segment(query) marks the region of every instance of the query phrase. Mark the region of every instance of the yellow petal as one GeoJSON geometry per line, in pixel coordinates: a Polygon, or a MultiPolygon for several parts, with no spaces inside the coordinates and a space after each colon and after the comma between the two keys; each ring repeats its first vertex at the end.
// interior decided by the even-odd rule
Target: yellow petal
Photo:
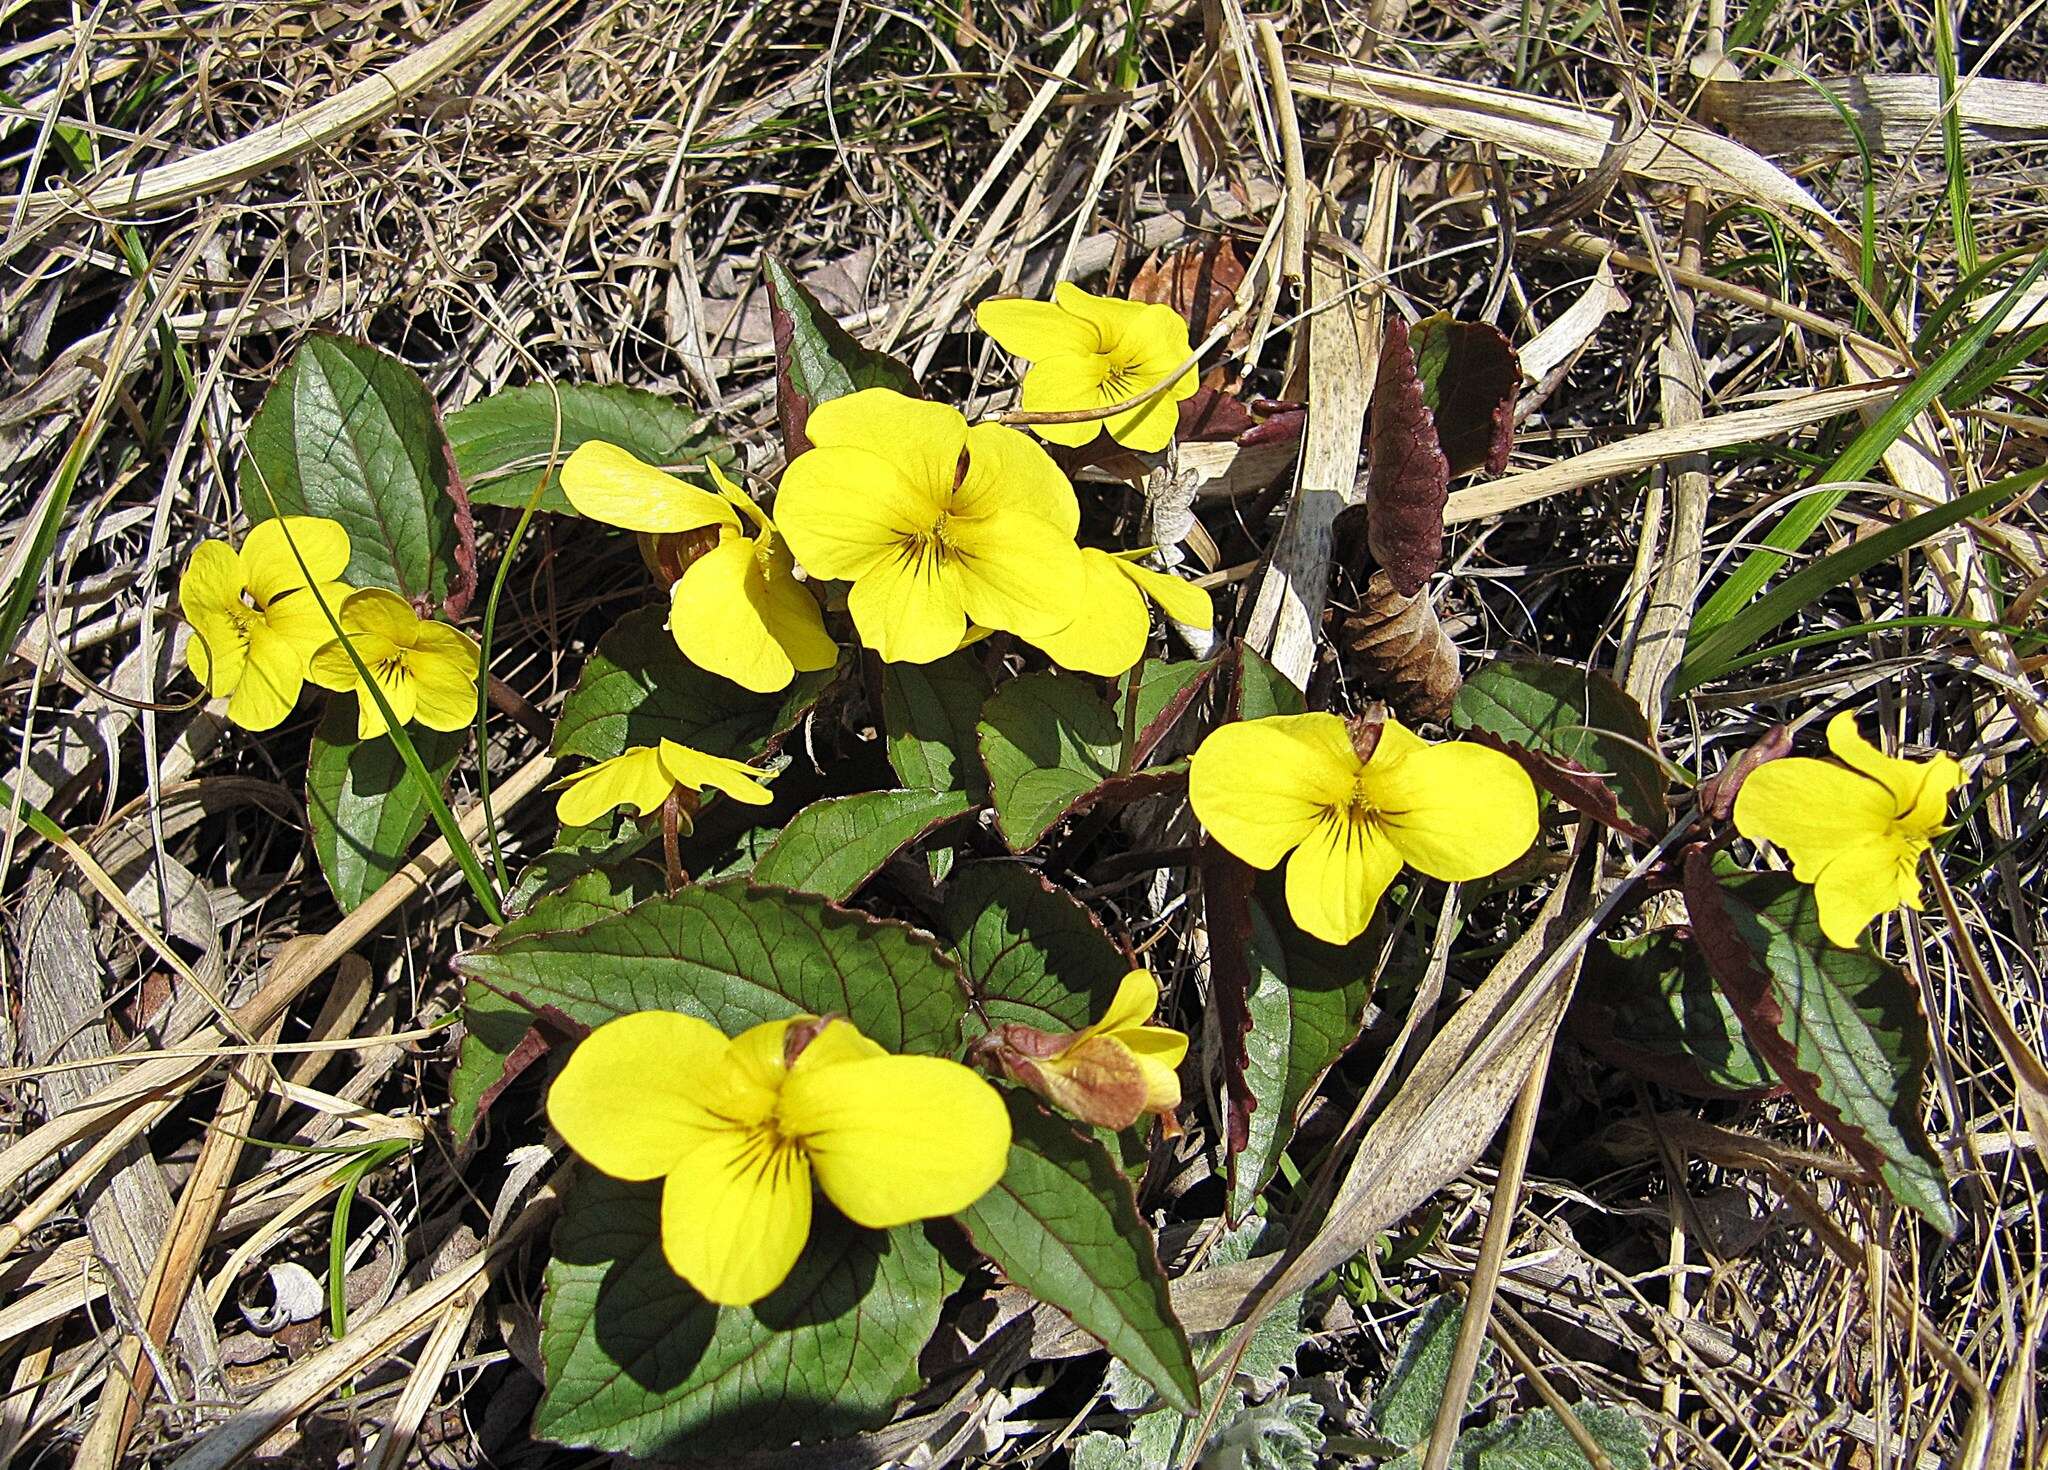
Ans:
{"type": "Polygon", "coordinates": [[[1793,862],[1794,875],[1800,882],[1815,883],[1823,870],[1837,858],[1887,840],[1892,832],[1895,807],[1892,795],[1881,783],[1831,762],[1801,757],[1788,757],[1766,763],[1750,773],[1738,791],[1733,813],[1738,832],[1753,841],[1768,841],[1785,850],[1793,862]]]}
{"type": "Polygon", "coordinates": [[[322,517],[292,516],[258,521],[244,542],[239,555],[242,577],[257,606],[264,607],[285,594],[308,587],[309,583],[320,584],[337,582],[349,564],[352,549],[346,530],[336,521],[322,517]]]}
{"type": "MultiPolygon", "coordinates": [[[[958,571],[932,556],[896,558],[873,566],[855,581],[848,594],[848,608],[862,642],[886,662],[930,663],[954,651],[962,643],[967,623],[958,571]]],[[[1023,524],[1038,524],[1021,517],[1023,524]]]]}
{"type": "Polygon", "coordinates": [[[1083,1034],[1100,1034],[1141,1026],[1150,1020],[1158,1005],[1159,992],[1156,980],[1147,969],[1134,969],[1125,976],[1102,1018],[1083,1034]]]}
{"type": "Polygon", "coordinates": [[[1307,836],[1327,809],[1349,803],[1359,765],[1342,720],[1326,713],[1234,722],[1209,734],[1190,760],[1189,795],[1194,814],[1216,841],[1239,859],[1259,869],[1269,869],[1307,836]]]}
{"type": "MultiPolygon", "coordinates": [[[[861,450],[896,467],[903,480],[928,492],[950,490],[967,433],[966,421],[955,407],[910,397],[889,389],[864,390],[824,402],[812,410],[805,428],[806,437],[817,447],[861,450]]],[[[776,522],[782,523],[782,507],[778,500],[776,522]]],[[[811,565],[800,548],[797,558],[811,565]]]]}
{"type": "Polygon", "coordinates": [[[626,1014],[596,1027],[576,1045],[548,1093],[546,1105],[550,1123],[576,1153],[598,1171],[623,1180],[642,1181],[660,1177],[707,1132],[722,1125],[691,1092],[691,1083],[719,1066],[729,1045],[724,1035],[704,1020],[674,1012],[653,1010],[626,1014]]]}
{"type": "Polygon", "coordinates": [[[1939,831],[1945,819],[1948,798],[1962,777],[1959,765],[1944,754],[1926,763],[1887,756],[1862,736],[1853,713],[1843,711],[1832,718],[1826,731],[1831,752],[1855,771],[1884,787],[1892,799],[1893,815],[1928,837],[1939,831]]]}
{"type": "Polygon", "coordinates": [[[997,423],[977,424],[967,432],[968,467],[950,503],[955,516],[976,517],[1002,510],[1020,511],[1046,521],[1070,539],[1079,531],[1078,501],[1072,483],[1042,447],[1017,430],[997,423]]]}
{"type": "MultiPolygon", "coordinates": [[[[1111,416],[1104,421],[1104,428],[1116,442],[1128,449],[1142,453],[1156,453],[1164,449],[1173,437],[1179,422],[1178,401],[1189,394],[1170,388],[1136,407],[1111,416]]],[[[1128,400],[1149,389],[1154,379],[1127,385],[1116,401],[1128,400]]],[[[1192,383],[1195,377],[1191,370],[1179,383],[1192,383]]]]}
{"type": "Polygon", "coordinates": [[[673,533],[713,526],[739,526],[737,511],[722,496],[708,492],[643,461],[617,445],[591,439],[577,446],[561,469],[562,492],[579,514],[605,524],[647,533],[673,533]]]}
{"type": "Polygon", "coordinates": [[[352,589],[345,584],[329,582],[291,592],[270,602],[264,610],[263,618],[270,628],[297,647],[303,660],[310,660],[314,653],[335,637],[331,613],[337,618],[352,589]]]}
{"type": "Polygon", "coordinates": [[[850,1020],[843,1017],[828,1017],[803,1049],[792,1070],[803,1071],[888,1055],[887,1050],[863,1034],[850,1020]]]}
{"type": "Polygon", "coordinates": [[[191,632],[185,647],[185,658],[194,675],[209,693],[216,696],[230,694],[242,677],[247,661],[247,649],[238,624],[234,619],[211,612],[204,612],[195,617],[188,615],[191,632]]]}
{"type": "Polygon", "coordinates": [[[1963,779],[1963,772],[1959,763],[1946,754],[1938,754],[1924,765],[1924,774],[1914,806],[1900,818],[1901,825],[1910,834],[1923,838],[1930,838],[1939,833],[1945,825],[1950,798],[1963,779]]]}
{"type": "Polygon", "coordinates": [[[1093,548],[1081,549],[1084,579],[1074,619],[1055,634],[1035,636],[1030,640],[1062,668],[1108,677],[1124,673],[1143,656],[1150,632],[1150,621],[1144,599],[1135,583],[1124,575],[1114,557],[1093,548]]]}
{"type": "Polygon", "coordinates": [[[763,510],[744,489],[730,479],[716,461],[707,459],[704,466],[718,491],[741,515],[754,528],[750,534],[757,536],[768,532],[773,528],[763,510]]]}
{"type": "Polygon", "coordinates": [[[1035,362],[1066,356],[1094,355],[1100,349],[1100,334],[1091,324],[1054,303],[1020,298],[993,298],[979,303],[974,314],[979,327],[1008,353],[1035,362]]]}
{"type": "MultiPolygon", "coordinates": [[[[1107,365],[1102,357],[1060,357],[1037,362],[1027,371],[1021,383],[1020,406],[1025,412],[1060,412],[1100,408],[1106,403],[1102,392],[1107,365]]],[[[1105,419],[1098,418],[1064,423],[1039,423],[1030,425],[1032,432],[1049,442],[1069,447],[1085,447],[1104,431],[1105,419]]]]}
{"type": "Polygon", "coordinates": [[[1185,362],[1192,352],[1187,320],[1169,306],[1094,295],[1071,283],[1063,281],[1055,286],[1055,298],[1061,307],[1095,326],[1103,353],[1120,360],[1149,386],[1185,362]]]}
{"type": "Polygon", "coordinates": [[[776,639],[798,672],[810,672],[832,668],[838,663],[839,650],[825,628],[817,597],[794,577],[794,561],[779,537],[769,551],[764,565],[759,562],[759,580],[749,582],[749,597],[753,597],[770,634],[776,639]]]}
{"type": "Polygon", "coordinates": [[[665,801],[676,784],[663,767],[658,748],[643,745],[574,773],[553,784],[562,791],[557,802],[557,817],[562,826],[586,826],[617,807],[630,806],[642,817],[651,813],[665,801]]]}
{"type": "Polygon", "coordinates": [[[1213,605],[1209,592],[1176,576],[1139,565],[1130,554],[1119,554],[1114,559],[1122,574],[1128,578],[1173,621],[1184,626],[1205,629],[1213,627],[1213,605]]]}
{"type": "Polygon", "coordinates": [[[476,719],[478,707],[477,677],[480,657],[479,645],[465,633],[439,622],[423,622],[419,627],[415,645],[407,660],[415,691],[415,720],[429,728],[445,732],[463,729],[476,719]]]}
{"type": "Polygon", "coordinates": [[[670,1169],[662,1194],[662,1239],[669,1267],[711,1302],[743,1307],[771,1293],[786,1279],[808,1239],[812,1217],[811,1170],[800,1145],[781,1139],[770,1125],[748,1129],[728,1127],[706,1135],[670,1169]]]}
{"type": "Polygon", "coordinates": [[[230,697],[227,713],[231,722],[249,731],[269,730],[282,722],[296,705],[303,686],[304,659],[298,648],[258,619],[250,625],[247,661],[230,697]]]}
{"type": "Polygon", "coordinates": [[[1375,824],[1331,813],[1318,822],[1288,860],[1285,887],[1289,913],[1306,934],[1333,944],[1347,944],[1365,930],[1385,890],[1402,868],[1402,856],[1375,824]]]}
{"type": "Polygon", "coordinates": [[[951,475],[942,484],[912,482],[896,462],[858,447],[819,447],[801,454],[784,472],[775,506],[775,523],[795,557],[814,578],[855,580],[896,559],[908,539],[929,533],[946,511],[951,475]]]}
{"type": "Polygon", "coordinates": [[[385,639],[399,648],[410,648],[416,638],[419,621],[408,602],[396,593],[383,589],[373,588],[354,592],[341,606],[341,621],[344,632],[353,638],[362,635],[385,639]]]}
{"type": "Polygon", "coordinates": [[[1472,743],[1426,744],[1390,719],[1359,783],[1362,796],[1376,814],[1376,822],[1408,864],[1435,878],[1461,882],[1499,871],[1527,851],[1538,831],[1538,803],[1532,781],[1517,763],[1499,751],[1472,743]]]}
{"type": "MultiPolygon", "coordinates": [[[[390,723],[405,725],[412,722],[417,712],[418,688],[402,651],[401,656],[390,661],[366,661],[371,681],[383,697],[390,710],[390,723]]],[[[361,740],[374,739],[387,733],[388,726],[384,710],[365,686],[357,689],[358,705],[358,733],[361,740]]],[[[364,640],[357,640],[359,652],[364,640]]]]}
{"type": "Polygon", "coordinates": [[[1155,1113],[1175,1110],[1181,1102],[1181,1089],[1177,1071],[1188,1051],[1189,1037],[1174,1028],[1144,1026],[1118,1032],[1116,1037],[1134,1056],[1146,1081],[1145,1111],[1155,1113]]]}
{"type": "Polygon", "coordinates": [[[380,635],[358,634],[350,637],[346,645],[341,639],[331,639],[317,649],[307,663],[307,678],[324,687],[341,693],[358,688],[359,674],[349,651],[351,646],[366,665],[373,665],[394,658],[400,650],[391,640],[380,635]]]}
{"type": "Polygon", "coordinates": [[[246,608],[240,562],[232,548],[224,541],[202,541],[194,550],[181,575],[179,593],[181,611],[187,620],[195,623],[203,616],[240,615],[246,608]]]}
{"type": "Polygon", "coordinates": [[[739,761],[713,755],[664,739],[660,744],[661,764],[675,783],[695,789],[713,788],[744,804],[768,805],[774,797],[765,784],[773,775],[739,761]]]}
{"type": "Polygon", "coordinates": [[[769,693],[785,688],[795,676],[794,662],[767,625],[760,606],[766,595],[757,563],[755,541],[733,534],[689,565],[671,590],[669,627],[678,647],[692,663],[754,692],[769,693]]]}
{"type": "MultiPolygon", "coordinates": [[[[1010,631],[1029,639],[1067,627],[1086,588],[1087,572],[1081,553],[1069,534],[1032,514],[1006,509],[990,515],[955,519],[950,528],[954,550],[947,560],[957,582],[959,602],[966,616],[978,625],[1010,631]]],[[[958,647],[957,630],[950,646],[958,647]]]]}
{"type": "Polygon", "coordinates": [[[1854,947],[1869,923],[1879,914],[1903,905],[1918,910],[1922,904],[1917,862],[1924,845],[1893,837],[1873,840],[1839,851],[1823,865],[1813,883],[1821,928],[1831,943],[1846,948],[1854,947]]]}
{"type": "Polygon", "coordinates": [[[953,1213],[974,1202],[1000,1179],[1006,1167],[1011,1133],[1008,1113],[992,1085],[964,1066],[940,1057],[884,1055],[835,1065],[795,1069],[784,1086],[779,1115],[783,1127],[803,1140],[821,1187],[834,1204],[858,1224],[879,1229],[953,1213]]]}

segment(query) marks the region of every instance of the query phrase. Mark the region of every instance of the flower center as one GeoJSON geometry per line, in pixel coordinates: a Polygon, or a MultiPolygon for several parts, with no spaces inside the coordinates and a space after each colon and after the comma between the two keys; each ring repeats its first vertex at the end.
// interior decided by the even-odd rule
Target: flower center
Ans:
{"type": "Polygon", "coordinates": [[[908,533],[900,544],[898,556],[918,575],[931,575],[956,549],[949,528],[950,512],[941,511],[929,529],[908,533]]]}
{"type": "Polygon", "coordinates": [[[369,665],[372,671],[383,684],[390,685],[400,684],[411,676],[406,650],[398,649],[369,665]]]}
{"type": "Polygon", "coordinates": [[[1113,352],[1104,355],[1102,391],[1104,403],[1114,403],[1136,396],[1147,386],[1135,360],[1127,355],[1113,352]]]}
{"type": "Polygon", "coordinates": [[[788,1182],[803,1159],[804,1151],[801,1140],[783,1135],[773,1115],[750,1129],[736,1160],[736,1168],[748,1178],[782,1184],[788,1182]]]}

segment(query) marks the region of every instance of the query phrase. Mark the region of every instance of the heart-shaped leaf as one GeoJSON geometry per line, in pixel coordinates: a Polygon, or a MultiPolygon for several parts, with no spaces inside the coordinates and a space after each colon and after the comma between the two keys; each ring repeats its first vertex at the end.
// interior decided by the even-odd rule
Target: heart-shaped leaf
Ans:
{"type": "MultiPolygon", "coordinates": [[[[357,739],[357,714],[353,700],[330,700],[311,744],[307,775],[307,814],[317,857],[328,884],[343,912],[353,911],[401,866],[430,819],[429,802],[409,773],[393,742],[385,735],[366,741],[357,739]]],[[[415,749],[444,798],[451,772],[468,742],[468,730],[446,733],[415,725],[409,730],[415,749]]]]}
{"type": "Polygon", "coordinates": [[[1171,1309],[1166,1279],[1151,1235],[1137,1211],[1130,1184],[1104,1149],[1017,1092],[1006,1092],[1014,1130],[1008,1170],[994,1189],[957,1217],[983,1252],[1034,1297],[1060,1308],[1183,1413],[1196,1413],[1199,1394],[1187,1337],[1171,1309]]]}
{"type": "MultiPolygon", "coordinates": [[[[1084,904],[1048,883],[1032,869],[1012,860],[963,865],[946,884],[944,922],[956,939],[954,954],[989,1026],[1019,1023],[1050,1032],[1081,1030],[1103,1014],[1132,963],[1084,904]]],[[[970,1029],[980,1030],[978,1019],[970,1018],[970,1029]]]]}
{"type": "MultiPolygon", "coordinates": [[[[1155,752],[1182,716],[1206,688],[1223,661],[1219,657],[1203,660],[1145,660],[1141,665],[1134,730],[1132,767],[1141,766],[1155,752]]],[[[1120,688],[1115,711],[1122,722],[1127,716],[1130,695],[1127,679],[1120,688]]]]}
{"type": "Polygon", "coordinates": [[[781,694],[758,695],[693,665],[681,654],[665,626],[665,610],[647,607],[626,616],[601,638],[564,705],[555,730],[552,753],[604,761],[633,746],[652,745],[665,738],[715,754],[741,758],[755,755],[798,721],[830,684],[834,670],[799,675],[781,694]]]}
{"type": "Polygon", "coordinates": [[[1051,827],[1101,785],[1118,775],[1124,735],[1116,714],[1080,677],[1057,673],[1035,673],[1011,680],[984,705],[978,729],[980,749],[1001,834],[1014,852],[1034,847],[1051,827]]]}
{"type": "Polygon", "coordinates": [[[819,1209],[805,1250],[783,1286],[750,1307],[720,1309],[709,1304],[671,1271],[659,1247],[661,1182],[625,1183],[586,1171],[565,1203],[546,1277],[540,1346],[548,1383],[533,1423],[536,1435],[570,1446],[665,1459],[722,1449],[782,1450],[794,1441],[844,1436],[885,1423],[897,1401],[918,1389],[917,1357],[936,1327],[941,1304],[959,1280],[918,1225],[883,1232],[859,1229],[825,1206],[819,1209]]]}
{"type": "Polygon", "coordinates": [[[1677,931],[1667,929],[1591,945],[1566,1022],[1573,1040],[1604,1061],[1643,1080],[1689,1094],[1712,1097],[1761,1096],[1781,1090],[1767,1062],[1750,1043],[1732,1006],[1716,985],[1699,948],[1677,931]]]}
{"type": "Polygon", "coordinates": [[[1457,321],[1444,312],[1418,321],[1410,331],[1410,342],[1424,403],[1433,413],[1437,440],[1453,477],[1482,468],[1494,476],[1505,471],[1513,440],[1513,417],[1521,375],[1517,351],[1500,331],[1489,324],[1457,321]]]}
{"type": "Polygon", "coordinates": [[[1830,943],[1820,929],[1813,889],[1783,874],[1721,871],[1703,849],[1688,853],[1684,869],[1686,904],[1699,945],[1758,1052],[1805,1107],[1862,1167],[1884,1181],[1895,1197],[1947,1235],[1956,1229],[1943,1168],[1925,1133],[1920,1113],[1930,1044],[1916,989],[1908,977],[1867,948],[1843,949],[1830,943]]]}
{"type": "Polygon", "coordinates": [[[1240,643],[1235,654],[1237,669],[1235,696],[1237,717],[1246,720],[1303,713],[1306,707],[1304,692],[1254,649],[1240,643]]]}
{"type": "Polygon", "coordinates": [[[887,790],[827,798],[798,811],[757,864],[752,875],[756,883],[779,886],[817,894],[837,902],[848,898],[895,853],[933,827],[969,810],[969,798],[961,791],[887,790]]]}
{"type": "Polygon", "coordinates": [[[793,459],[811,446],[803,428],[816,404],[868,388],[885,388],[916,397],[919,391],[912,371],[896,357],[861,346],[775,256],[767,256],[763,265],[769,289],[776,364],[777,410],[787,459],[793,459]]]}
{"type": "Polygon", "coordinates": [[[404,362],[364,343],[318,333],[305,339],[265,397],[248,426],[239,480],[244,509],[252,522],[289,514],[325,517],[339,522],[350,536],[352,556],[343,579],[354,587],[385,587],[418,602],[447,602],[458,615],[474,587],[474,542],[468,531],[467,508],[434,401],[420,377],[404,362]]]}
{"type": "Polygon", "coordinates": [[[977,751],[975,730],[980,711],[992,691],[991,682],[972,650],[961,650],[930,664],[887,663],[882,668],[884,727],[891,764],[905,786],[939,790],[965,790],[980,800],[986,796],[986,782],[977,751]]]}
{"type": "Polygon", "coordinates": [[[1294,1134],[1298,1112],[1331,1066],[1357,1038],[1376,982],[1378,962],[1385,947],[1385,925],[1377,925],[1347,946],[1328,945],[1302,934],[1291,923],[1273,924],[1265,907],[1280,898],[1277,883],[1265,883],[1249,906],[1247,957],[1251,978],[1247,1005],[1252,1025],[1245,1039],[1244,1079],[1257,1104],[1250,1114],[1243,1148],[1231,1160],[1231,1214],[1238,1219],[1247,1215],[1273,1176],[1294,1134]]]}
{"type": "Polygon", "coordinates": [[[1372,555],[1402,597],[1416,597],[1439,564],[1450,473],[1416,368],[1407,325],[1398,314],[1389,314],[1370,411],[1369,456],[1366,493],[1367,539],[1372,555]]]}
{"type": "Polygon", "coordinates": [[[652,465],[685,465],[716,457],[730,469],[730,447],[703,433],[705,420],[669,397],[620,385],[565,383],[532,385],[505,390],[467,405],[447,416],[447,434],[457,468],[475,503],[524,508],[554,455],[555,469],[538,503],[538,509],[565,514],[574,513],[559,484],[559,467],[582,442],[595,440],[616,444],[652,465]]]}
{"type": "Polygon", "coordinates": [[[519,934],[464,955],[456,964],[492,1001],[464,1010],[470,1039],[454,1084],[458,1108],[493,1083],[540,1005],[549,1005],[591,1027],[628,1012],[661,1008],[698,1016],[732,1036],[756,1023],[799,1014],[840,1014],[888,1051],[955,1055],[965,1006],[959,973],[927,937],[903,925],[831,906],[817,897],[752,887],[739,878],[655,897],[575,931],[519,934]]]}
{"type": "Polygon", "coordinates": [[[1613,789],[1615,807],[1631,833],[1660,833],[1669,826],[1664,799],[1669,782],[1655,755],[1653,738],[1639,704],[1604,675],[1564,663],[1532,659],[1496,659],[1468,675],[1453,704],[1452,723],[1462,729],[1483,731],[1538,758],[1533,761],[1516,756],[1532,773],[1544,772],[1538,783],[1600,820],[1602,804],[1586,788],[1590,781],[1600,780],[1613,789]]]}

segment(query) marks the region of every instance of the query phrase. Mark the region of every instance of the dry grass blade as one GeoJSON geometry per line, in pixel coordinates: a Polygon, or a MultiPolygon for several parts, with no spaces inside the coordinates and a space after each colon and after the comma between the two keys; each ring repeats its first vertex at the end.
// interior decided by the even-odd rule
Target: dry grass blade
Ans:
{"type": "MultiPolygon", "coordinates": [[[[1922,75],[1837,76],[1820,80],[1833,100],[1802,80],[1717,82],[1704,89],[1703,114],[1762,155],[1779,158],[1826,153],[1852,155],[1858,146],[1841,111],[1846,108],[1873,154],[1895,158],[1917,150],[1940,152],[1941,85],[1938,76],[1922,75]]],[[[1964,146],[1972,152],[2037,145],[2048,138],[2048,84],[1977,76],[1961,87],[1954,104],[1964,146]]]]}

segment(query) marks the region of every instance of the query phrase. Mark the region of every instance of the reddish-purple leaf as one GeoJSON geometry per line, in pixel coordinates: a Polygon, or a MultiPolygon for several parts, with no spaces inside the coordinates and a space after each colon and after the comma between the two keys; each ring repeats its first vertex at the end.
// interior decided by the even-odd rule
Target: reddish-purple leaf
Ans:
{"type": "Polygon", "coordinates": [[[1397,314],[1389,317],[1371,409],[1370,448],[1366,498],[1369,548],[1402,597],[1417,596],[1440,562],[1444,515],[1450,469],[1438,442],[1434,415],[1425,401],[1405,323],[1397,314]]]}
{"type": "Polygon", "coordinates": [[[1496,476],[1505,470],[1513,440],[1513,415],[1520,378],[1519,358],[1506,337],[1491,325],[1456,321],[1443,312],[1418,322],[1409,337],[1425,404],[1433,411],[1439,445],[1454,476],[1482,468],[1496,476]]]}
{"type": "Polygon", "coordinates": [[[534,1010],[534,1019],[505,1060],[504,1069],[497,1079],[479,1095],[475,1109],[475,1122],[481,1122],[497,1098],[527,1070],[551,1051],[573,1044],[589,1034],[591,1028],[569,1016],[551,1004],[543,1004],[534,1010]]]}
{"type": "Polygon", "coordinates": [[[1255,431],[1261,426],[1241,400],[1216,388],[1204,386],[1178,404],[1179,421],[1175,437],[1182,442],[1224,442],[1241,439],[1242,434],[1255,431]]]}
{"type": "Polygon", "coordinates": [[[1236,441],[1242,447],[1292,444],[1300,441],[1306,422],[1306,407],[1301,404],[1255,397],[1250,404],[1251,412],[1260,419],[1255,426],[1238,435],[1236,441]]]}
{"type": "Polygon", "coordinates": [[[1253,980],[1250,961],[1252,933],[1251,904],[1255,873],[1251,868],[1209,843],[1202,863],[1204,907],[1211,959],[1212,999],[1218,1011],[1223,1045],[1226,1147],[1232,1159],[1246,1147],[1257,1101],[1247,1076],[1247,1042],[1252,1026],[1250,997],[1253,980]]]}
{"type": "Polygon", "coordinates": [[[1700,809],[1720,823],[1728,820],[1738,793],[1747,776],[1763,764],[1790,754],[1794,744],[1790,727],[1783,723],[1773,726],[1756,742],[1739,753],[1716,774],[1700,782],[1695,792],[1700,809]]]}

